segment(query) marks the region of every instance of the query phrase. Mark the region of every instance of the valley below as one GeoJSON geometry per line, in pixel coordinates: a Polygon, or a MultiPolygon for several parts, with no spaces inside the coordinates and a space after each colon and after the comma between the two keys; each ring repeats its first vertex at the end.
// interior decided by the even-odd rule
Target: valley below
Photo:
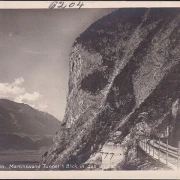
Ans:
{"type": "Polygon", "coordinates": [[[16,151],[9,150],[2,152],[1,150],[0,155],[0,170],[8,170],[12,171],[19,170],[34,170],[38,169],[38,165],[41,159],[41,158],[45,151],[41,150],[37,151],[33,150],[24,150],[16,151]]]}

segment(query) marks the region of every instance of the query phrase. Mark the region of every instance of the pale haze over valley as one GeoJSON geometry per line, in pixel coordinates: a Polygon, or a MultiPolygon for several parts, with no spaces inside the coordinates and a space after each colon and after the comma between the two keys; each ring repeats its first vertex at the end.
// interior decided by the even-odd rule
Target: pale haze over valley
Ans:
{"type": "Polygon", "coordinates": [[[0,52],[1,56],[0,63],[0,98],[9,99],[21,103],[25,103],[39,110],[50,113],[61,121],[63,119],[66,103],[66,99],[68,86],[69,60],[69,53],[72,45],[76,37],[95,21],[112,11],[112,9],[77,9],[73,10],[52,10],[54,11],[46,10],[0,10],[0,52]]]}

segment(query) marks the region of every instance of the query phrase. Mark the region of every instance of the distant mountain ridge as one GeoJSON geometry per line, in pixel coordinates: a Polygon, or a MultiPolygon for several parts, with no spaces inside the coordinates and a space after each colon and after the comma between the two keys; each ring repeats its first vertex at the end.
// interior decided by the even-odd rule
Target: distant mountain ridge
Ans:
{"type": "Polygon", "coordinates": [[[0,134],[5,133],[23,133],[31,135],[55,135],[56,130],[57,131],[61,124],[61,122],[50,114],[39,111],[26,104],[17,103],[6,99],[0,99],[0,125],[1,123],[0,130],[0,134]]]}
{"type": "Polygon", "coordinates": [[[51,115],[47,113],[39,111],[26,104],[18,103],[15,102],[10,100],[4,99],[0,99],[0,149],[38,149],[42,147],[43,146],[50,146],[53,142],[53,138],[56,133],[61,125],[61,122],[57,119],[51,115]]]}

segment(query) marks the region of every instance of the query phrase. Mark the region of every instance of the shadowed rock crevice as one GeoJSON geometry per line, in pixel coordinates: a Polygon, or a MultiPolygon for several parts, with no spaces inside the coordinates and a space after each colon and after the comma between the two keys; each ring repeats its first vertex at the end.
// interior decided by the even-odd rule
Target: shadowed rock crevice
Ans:
{"type": "Polygon", "coordinates": [[[90,74],[81,81],[81,89],[84,91],[91,92],[89,93],[96,94],[106,86],[108,82],[107,77],[106,79],[103,75],[103,72],[97,71],[93,72],[92,74],[90,74]],[[98,80],[102,79],[101,80],[101,81],[98,80]]]}

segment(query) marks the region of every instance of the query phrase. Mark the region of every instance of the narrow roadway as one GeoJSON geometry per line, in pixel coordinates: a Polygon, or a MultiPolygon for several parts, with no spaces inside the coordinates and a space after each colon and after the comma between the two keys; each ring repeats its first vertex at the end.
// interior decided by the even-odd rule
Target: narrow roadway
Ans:
{"type": "Polygon", "coordinates": [[[178,157],[177,148],[175,148],[171,146],[166,147],[166,144],[165,144],[161,142],[159,144],[159,142],[154,140],[144,139],[145,140],[141,140],[139,143],[140,148],[147,153],[150,157],[159,162],[162,163],[168,167],[174,170],[175,170],[179,169],[180,165],[180,161],[178,164],[178,157]]]}

